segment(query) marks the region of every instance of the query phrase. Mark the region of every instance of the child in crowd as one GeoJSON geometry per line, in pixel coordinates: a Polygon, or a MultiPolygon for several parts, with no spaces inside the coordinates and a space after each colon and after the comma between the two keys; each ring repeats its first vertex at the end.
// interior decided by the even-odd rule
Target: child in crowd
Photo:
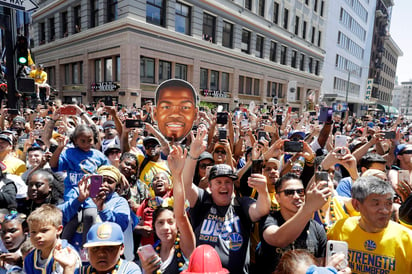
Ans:
{"type": "MultiPolygon", "coordinates": [[[[142,273],[140,268],[135,263],[123,260],[121,257],[124,251],[124,239],[121,227],[115,223],[109,222],[104,222],[93,225],[87,234],[87,241],[84,247],[87,248],[90,265],[81,267],[81,273],[95,273],[100,274],[113,273],[124,274],[122,273],[133,274],[138,274],[142,273]]],[[[61,249],[59,245],[54,252],[55,259],[63,266],[65,274],[75,273],[76,268],[73,262],[75,258],[74,253],[69,249],[61,249]]]]}
{"type": "Polygon", "coordinates": [[[24,272],[28,274],[36,273],[49,274],[63,273],[63,269],[55,259],[54,260],[53,252],[56,246],[59,246],[60,250],[65,249],[65,252],[69,252],[73,254],[73,262],[75,271],[81,266],[81,261],[79,256],[73,247],[68,244],[67,241],[59,239],[63,228],[62,223],[62,213],[55,205],[44,204],[31,213],[27,220],[29,228],[31,242],[35,249],[27,255],[24,261],[24,272]]]}
{"type": "MultiPolygon", "coordinates": [[[[64,201],[69,201],[78,190],[78,183],[85,174],[95,174],[98,168],[103,165],[109,165],[108,160],[104,154],[98,150],[93,148],[96,139],[92,128],[86,125],[78,125],[74,131],[71,140],[74,146],[63,150],[66,146],[66,139],[62,137],[58,139],[58,146],[56,150],[53,154],[50,160],[50,165],[53,171],[67,171],[67,176],[64,182],[65,187],[64,194],[64,201]],[[74,189],[77,191],[70,191],[74,189]]],[[[83,224],[83,235],[82,240],[85,242],[87,230],[94,224],[97,214],[96,205],[88,198],[82,205],[83,209],[66,224],[61,238],[70,240],[73,237],[74,233],[80,224],[83,224]]]]}
{"type": "Polygon", "coordinates": [[[23,265],[22,255],[21,251],[21,247],[25,240],[27,236],[27,230],[26,215],[14,211],[10,214],[6,215],[3,222],[1,224],[1,237],[3,244],[8,251],[0,255],[0,273],[6,273],[6,271],[10,271],[12,269],[18,271],[22,269],[23,265]]]}

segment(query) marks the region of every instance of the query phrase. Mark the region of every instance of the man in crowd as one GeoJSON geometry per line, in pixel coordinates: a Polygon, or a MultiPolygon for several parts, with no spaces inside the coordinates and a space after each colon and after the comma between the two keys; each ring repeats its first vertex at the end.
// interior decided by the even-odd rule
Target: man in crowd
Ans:
{"type": "Polygon", "coordinates": [[[360,216],[340,220],[328,231],[328,239],[335,240],[346,241],[349,246],[348,260],[350,269],[356,273],[412,273],[412,262],[410,259],[412,255],[412,232],[401,225],[390,220],[391,216],[394,195],[394,191],[390,183],[382,180],[374,176],[366,176],[358,179],[352,186],[352,203],[355,209],[360,212],[360,216]]]}
{"type": "Polygon", "coordinates": [[[325,256],[326,244],[326,234],[324,228],[312,219],[313,213],[322,207],[328,199],[331,194],[330,189],[321,185],[328,183],[323,181],[318,184],[314,184],[310,185],[305,196],[305,190],[302,181],[294,174],[289,173],[280,178],[275,184],[276,198],[281,210],[270,213],[266,218],[262,219],[259,225],[261,233],[261,246],[257,255],[257,263],[258,273],[272,273],[275,269],[281,257],[287,250],[294,249],[307,249],[317,258],[322,258],[325,256]]]}

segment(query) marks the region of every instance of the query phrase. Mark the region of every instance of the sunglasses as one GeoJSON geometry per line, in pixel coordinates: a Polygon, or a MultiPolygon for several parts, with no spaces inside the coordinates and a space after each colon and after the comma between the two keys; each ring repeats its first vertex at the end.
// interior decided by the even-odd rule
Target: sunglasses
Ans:
{"type": "Polygon", "coordinates": [[[145,146],[146,149],[150,149],[155,148],[159,146],[158,144],[149,144],[145,146]]]}
{"type": "Polygon", "coordinates": [[[412,154],[412,150],[405,150],[401,152],[400,155],[408,154],[412,154]]]}
{"type": "Polygon", "coordinates": [[[104,129],[104,130],[109,129],[114,129],[117,127],[113,126],[106,126],[104,129]]]}
{"type": "Polygon", "coordinates": [[[296,193],[300,196],[304,196],[305,194],[305,192],[303,188],[301,189],[286,189],[282,191],[277,192],[279,193],[283,193],[282,192],[287,196],[292,196],[296,193]]]}
{"type": "Polygon", "coordinates": [[[203,163],[199,164],[199,166],[200,169],[205,169],[209,166],[213,166],[213,164],[212,163],[208,164],[203,163]]]}
{"type": "Polygon", "coordinates": [[[226,154],[226,151],[222,150],[215,150],[214,153],[219,154],[226,154]]]}

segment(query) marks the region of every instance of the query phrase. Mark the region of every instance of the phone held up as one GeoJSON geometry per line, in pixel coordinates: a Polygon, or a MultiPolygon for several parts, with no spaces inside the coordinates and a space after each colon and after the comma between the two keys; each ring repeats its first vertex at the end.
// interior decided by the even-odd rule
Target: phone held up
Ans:
{"type": "Polygon", "coordinates": [[[91,175],[90,178],[90,184],[89,195],[91,198],[95,198],[98,196],[100,189],[100,188],[103,183],[103,176],[101,175],[91,175]]]}
{"type": "Polygon", "coordinates": [[[263,165],[263,159],[260,159],[256,160],[252,160],[252,169],[251,173],[253,174],[255,173],[260,174],[262,173],[263,165]]]}
{"type": "Polygon", "coordinates": [[[342,254],[346,255],[344,260],[339,266],[340,269],[343,269],[347,267],[348,263],[347,258],[348,260],[348,246],[347,242],[343,241],[328,240],[327,242],[326,257],[326,263],[327,265],[330,261],[332,256],[336,254],[342,254]]]}
{"type": "Polygon", "coordinates": [[[303,142],[295,141],[285,141],[284,144],[284,151],[287,152],[302,152],[303,150],[303,142]]]}

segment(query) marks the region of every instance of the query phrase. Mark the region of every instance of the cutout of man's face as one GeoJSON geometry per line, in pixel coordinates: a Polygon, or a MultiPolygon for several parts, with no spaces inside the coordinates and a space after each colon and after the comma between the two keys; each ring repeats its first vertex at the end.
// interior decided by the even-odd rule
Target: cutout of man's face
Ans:
{"type": "Polygon", "coordinates": [[[196,99],[191,89],[185,87],[175,86],[170,86],[158,90],[159,96],[153,111],[154,120],[157,121],[160,132],[170,141],[177,142],[183,139],[191,130],[194,122],[197,116],[198,110],[196,106],[196,99]]]}

